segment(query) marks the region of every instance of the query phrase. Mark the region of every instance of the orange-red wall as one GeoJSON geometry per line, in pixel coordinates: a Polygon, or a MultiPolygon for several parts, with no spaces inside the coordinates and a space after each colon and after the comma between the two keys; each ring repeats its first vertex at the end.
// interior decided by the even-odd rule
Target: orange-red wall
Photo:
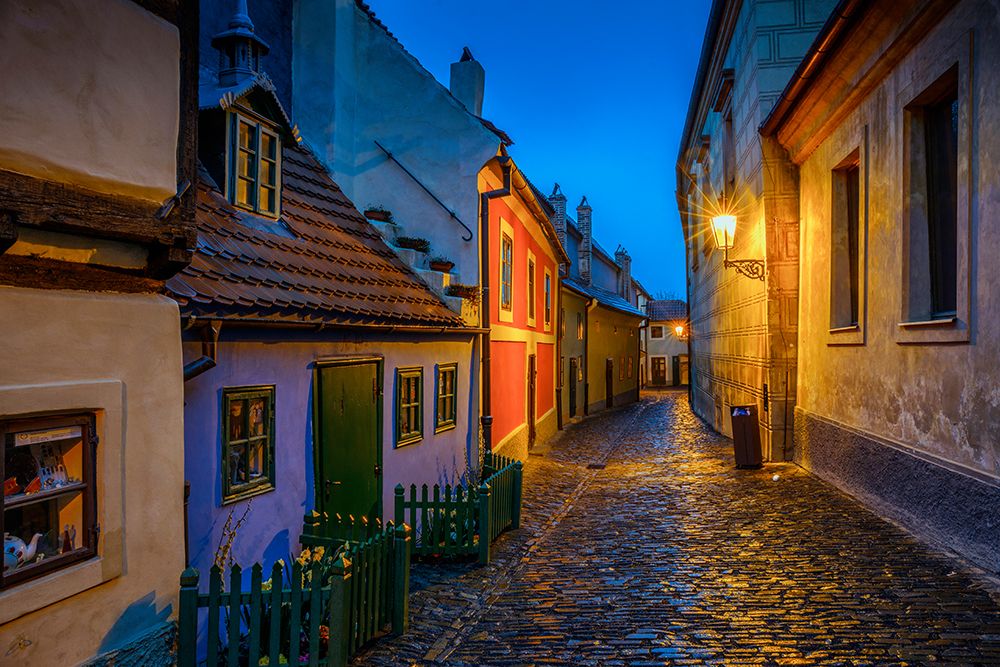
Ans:
{"type": "Polygon", "coordinates": [[[498,440],[511,432],[525,422],[526,374],[526,343],[516,342],[494,341],[491,350],[492,401],[494,422],[493,429],[494,437],[498,440]]]}

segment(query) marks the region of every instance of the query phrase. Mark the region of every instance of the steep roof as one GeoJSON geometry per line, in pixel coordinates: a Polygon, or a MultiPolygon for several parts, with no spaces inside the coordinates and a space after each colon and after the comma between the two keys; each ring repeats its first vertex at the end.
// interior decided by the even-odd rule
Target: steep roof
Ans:
{"type": "Polygon", "coordinates": [[[591,285],[587,285],[573,278],[563,277],[561,284],[582,295],[594,298],[599,304],[621,312],[643,318],[647,317],[644,312],[616,293],[608,290],[591,285]]]}
{"type": "MultiPolygon", "coordinates": [[[[404,53],[429,77],[436,81],[434,77],[419,61],[416,57],[409,53],[401,42],[391,31],[386,24],[380,20],[365,0],[355,0],[355,4],[360,11],[365,14],[372,24],[380,28],[400,49],[404,53]]],[[[490,121],[474,114],[456,100],[461,107],[480,122],[485,128],[496,135],[507,147],[514,144],[513,139],[503,130],[490,121]]],[[[450,90],[438,82],[448,95],[451,95],[450,90]]]]}
{"type": "Polygon", "coordinates": [[[650,321],[665,321],[682,320],[687,318],[687,305],[684,301],[675,299],[664,299],[662,300],[651,300],[646,305],[647,313],[650,321]]]}
{"type": "Polygon", "coordinates": [[[438,327],[462,327],[462,320],[405,265],[336,185],[316,158],[303,147],[287,141],[282,148],[282,217],[277,222],[247,214],[229,203],[206,172],[199,179],[197,197],[198,246],[192,263],[166,284],[185,314],[234,320],[351,325],[392,325],[438,327]]]}

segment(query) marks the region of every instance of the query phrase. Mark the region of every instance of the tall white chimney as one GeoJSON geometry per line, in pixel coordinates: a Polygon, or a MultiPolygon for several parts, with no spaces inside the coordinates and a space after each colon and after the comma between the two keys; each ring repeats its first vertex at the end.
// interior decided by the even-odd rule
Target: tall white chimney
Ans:
{"type": "Polygon", "coordinates": [[[451,64],[450,73],[450,93],[472,113],[477,116],[481,116],[484,96],[485,80],[485,71],[480,63],[476,61],[468,47],[464,47],[462,55],[459,61],[451,64]]]}

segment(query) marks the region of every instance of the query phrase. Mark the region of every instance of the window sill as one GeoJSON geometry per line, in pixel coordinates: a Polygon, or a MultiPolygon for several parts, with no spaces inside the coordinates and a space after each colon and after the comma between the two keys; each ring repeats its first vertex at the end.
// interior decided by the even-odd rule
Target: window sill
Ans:
{"type": "Polygon", "coordinates": [[[967,322],[956,316],[926,320],[901,322],[897,323],[896,344],[939,344],[968,343],[970,339],[970,330],[967,322]]]}
{"type": "Polygon", "coordinates": [[[98,556],[54,571],[46,575],[17,584],[0,593],[0,625],[32,612],[42,609],[86,590],[102,584],[120,575],[122,570],[120,561],[98,556]]]}
{"type": "Polygon", "coordinates": [[[859,323],[850,325],[838,327],[833,327],[828,330],[826,344],[831,347],[842,346],[861,346],[865,344],[865,333],[859,323]]]}
{"type": "Polygon", "coordinates": [[[242,489],[223,498],[221,505],[223,506],[236,503],[253,497],[274,491],[276,487],[272,482],[262,483],[256,486],[242,489]]]}
{"type": "Polygon", "coordinates": [[[933,319],[929,320],[900,322],[898,326],[905,329],[909,328],[932,327],[949,327],[954,326],[957,322],[957,317],[953,316],[952,317],[933,319]]]}
{"type": "Polygon", "coordinates": [[[398,440],[395,444],[394,448],[397,449],[416,444],[423,440],[422,433],[421,435],[404,439],[398,440]]]}
{"type": "Polygon", "coordinates": [[[450,422],[439,425],[435,429],[435,434],[437,434],[456,429],[458,424],[455,422],[450,422]]]}

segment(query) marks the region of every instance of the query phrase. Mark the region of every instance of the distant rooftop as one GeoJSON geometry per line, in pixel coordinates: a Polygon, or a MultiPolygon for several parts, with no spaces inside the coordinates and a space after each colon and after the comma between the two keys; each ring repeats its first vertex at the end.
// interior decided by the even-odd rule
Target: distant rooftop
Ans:
{"type": "Polygon", "coordinates": [[[665,321],[682,320],[687,318],[687,306],[686,302],[676,299],[662,299],[660,300],[651,300],[646,304],[647,314],[650,321],[665,321]]]}

